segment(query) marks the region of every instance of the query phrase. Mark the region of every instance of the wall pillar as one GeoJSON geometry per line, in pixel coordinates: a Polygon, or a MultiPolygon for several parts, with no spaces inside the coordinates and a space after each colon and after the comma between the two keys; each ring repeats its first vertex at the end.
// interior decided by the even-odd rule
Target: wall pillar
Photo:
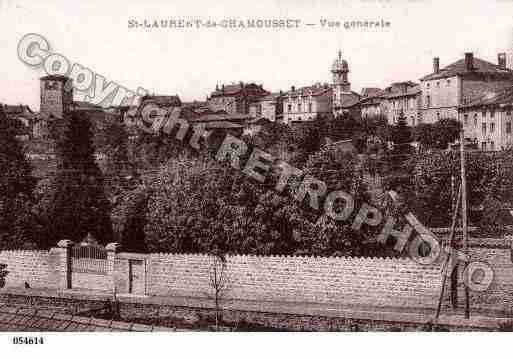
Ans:
{"type": "Polygon", "coordinates": [[[57,247],[51,248],[50,254],[53,260],[51,260],[51,266],[54,268],[50,268],[51,275],[55,284],[56,289],[63,290],[72,288],[71,258],[71,249],[73,245],[73,242],[69,240],[62,240],[58,242],[57,247]]]}
{"type": "Polygon", "coordinates": [[[115,273],[115,268],[116,254],[119,247],[119,243],[113,242],[114,243],[109,243],[105,248],[107,251],[107,275],[109,279],[110,286],[109,290],[114,294],[117,294],[116,282],[115,273]]]}

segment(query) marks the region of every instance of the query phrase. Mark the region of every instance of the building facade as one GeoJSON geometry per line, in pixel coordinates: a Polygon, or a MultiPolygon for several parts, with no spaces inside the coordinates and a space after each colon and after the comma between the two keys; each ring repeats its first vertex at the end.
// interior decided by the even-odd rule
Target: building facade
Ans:
{"type": "Polygon", "coordinates": [[[438,57],[433,58],[433,72],[421,79],[421,108],[423,121],[427,123],[433,123],[442,118],[458,118],[458,110],[459,106],[465,105],[475,98],[498,89],[513,84],[513,70],[507,68],[505,53],[498,53],[498,63],[496,64],[474,57],[473,53],[467,52],[464,57],[440,70],[438,57]]]}
{"type": "Polygon", "coordinates": [[[458,116],[463,125],[465,137],[468,141],[473,142],[480,150],[487,151],[494,151],[507,149],[512,147],[513,143],[512,132],[512,126],[513,118],[512,114],[513,108],[513,86],[509,86],[504,88],[477,98],[467,104],[460,106],[458,116]]]}
{"type": "Polygon", "coordinates": [[[283,118],[283,93],[273,93],[261,98],[261,99],[254,103],[250,105],[250,109],[249,113],[252,117],[257,118],[264,118],[272,122],[280,121],[281,122],[283,118]]]}
{"type": "Polygon", "coordinates": [[[258,85],[253,83],[247,84],[241,82],[237,84],[223,85],[221,87],[217,86],[215,91],[211,93],[207,100],[209,109],[214,112],[219,112],[223,111],[230,114],[238,113],[241,114],[249,114],[251,104],[257,102],[262,98],[270,94],[270,93],[263,88],[263,85],[258,85]]]}
{"type": "Polygon", "coordinates": [[[312,86],[304,87],[297,89],[292,85],[291,90],[284,94],[283,101],[283,122],[290,125],[297,123],[314,120],[318,115],[330,115],[332,112],[332,101],[333,97],[332,93],[333,89],[327,84],[322,85],[318,83],[312,86]]]}
{"type": "Polygon", "coordinates": [[[360,102],[361,112],[362,118],[376,117],[381,116],[385,117],[388,123],[392,125],[397,123],[398,119],[402,114],[406,118],[409,126],[415,126],[422,122],[422,114],[420,110],[421,91],[419,85],[411,81],[393,83],[384,90],[374,91],[370,92],[366,91],[367,96],[364,96],[360,102]]]}

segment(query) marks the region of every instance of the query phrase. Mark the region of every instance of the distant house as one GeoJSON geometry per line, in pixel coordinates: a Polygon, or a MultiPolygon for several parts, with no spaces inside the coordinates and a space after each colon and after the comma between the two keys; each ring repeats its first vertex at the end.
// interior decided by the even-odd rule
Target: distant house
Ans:
{"type": "Polygon", "coordinates": [[[237,84],[221,85],[221,87],[216,86],[216,90],[211,93],[207,100],[209,109],[214,112],[223,111],[230,114],[234,113],[249,114],[251,104],[257,102],[262,98],[270,94],[270,93],[263,88],[263,85],[259,85],[252,83],[245,83],[241,82],[237,84]]]}
{"type": "Polygon", "coordinates": [[[8,118],[18,121],[19,126],[18,131],[18,136],[21,138],[33,138],[33,129],[34,125],[37,121],[37,114],[31,110],[29,106],[19,104],[21,105],[3,105],[4,112],[8,118]]]}
{"type": "Polygon", "coordinates": [[[307,121],[312,121],[319,115],[332,115],[332,91],[333,91],[332,87],[327,84],[322,84],[318,83],[314,85],[298,88],[292,86],[290,91],[286,92],[283,97],[283,123],[291,125],[307,121]]]}
{"type": "Polygon", "coordinates": [[[458,113],[458,120],[463,123],[463,127],[466,140],[474,143],[479,150],[488,151],[494,151],[501,150],[513,147],[513,141],[512,126],[513,118],[512,114],[513,108],[513,85],[494,91],[492,91],[467,102],[467,104],[459,106],[458,113]]]}

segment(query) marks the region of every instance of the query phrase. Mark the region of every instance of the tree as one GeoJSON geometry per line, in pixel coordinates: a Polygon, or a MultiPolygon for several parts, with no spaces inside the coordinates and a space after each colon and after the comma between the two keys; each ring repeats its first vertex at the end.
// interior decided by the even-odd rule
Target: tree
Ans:
{"type": "Polygon", "coordinates": [[[416,126],[415,131],[415,138],[423,148],[432,149],[446,149],[448,145],[458,139],[461,128],[461,123],[453,119],[444,118],[439,120],[433,124],[426,124],[422,123],[416,126]]]}
{"type": "Polygon", "coordinates": [[[108,180],[109,194],[116,195],[125,190],[133,187],[138,176],[136,172],[135,165],[129,157],[128,150],[128,133],[124,124],[117,121],[110,121],[105,130],[104,136],[106,139],[105,144],[102,149],[106,158],[104,165],[104,175],[108,180]]]}
{"type": "Polygon", "coordinates": [[[16,137],[17,130],[14,122],[6,116],[0,106],[0,173],[2,174],[0,178],[0,248],[7,248],[11,249],[24,248],[32,248],[35,244],[35,236],[33,224],[33,217],[31,213],[31,208],[34,201],[33,192],[36,182],[31,173],[31,167],[23,152],[22,145],[16,137]]]}
{"type": "Polygon", "coordinates": [[[105,193],[102,174],[95,160],[95,155],[92,140],[91,126],[86,114],[79,112],[75,112],[69,117],[65,118],[63,137],[57,144],[57,149],[59,161],[54,182],[55,191],[49,209],[51,223],[49,223],[50,230],[47,247],[62,239],[81,240],[87,233],[91,233],[101,243],[109,243],[112,239],[112,224],[110,218],[110,205],[105,193]]]}
{"type": "Polygon", "coordinates": [[[147,221],[146,217],[147,213],[147,205],[150,194],[146,187],[141,187],[132,192],[128,199],[126,199],[126,211],[123,216],[124,222],[122,229],[120,238],[121,246],[121,250],[128,252],[145,253],[148,251],[148,247],[146,243],[146,236],[144,230],[147,221]]]}
{"type": "Polygon", "coordinates": [[[412,173],[412,169],[409,165],[409,160],[413,152],[413,149],[410,143],[412,139],[410,127],[407,124],[406,117],[402,111],[401,112],[396,125],[391,127],[390,134],[390,138],[393,143],[393,147],[392,150],[387,152],[384,157],[384,184],[387,189],[391,189],[403,194],[408,191],[409,183],[412,173]]]}
{"type": "Polygon", "coordinates": [[[209,279],[210,279],[209,283],[214,292],[215,308],[215,330],[218,331],[219,329],[219,324],[220,318],[222,321],[221,313],[221,309],[220,300],[225,293],[228,288],[228,279],[226,271],[226,260],[225,255],[215,250],[212,254],[212,263],[211,263],[209,279]]]}

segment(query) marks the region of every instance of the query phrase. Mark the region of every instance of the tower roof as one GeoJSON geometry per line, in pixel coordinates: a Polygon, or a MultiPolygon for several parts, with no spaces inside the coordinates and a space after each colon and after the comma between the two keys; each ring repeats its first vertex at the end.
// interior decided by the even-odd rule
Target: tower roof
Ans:
{"type": "Polygon", "coordinates": [[[339,50],[337,59],[334,62],[332,66],[332,72],[337,72],[342,71],[342,72],[350,70],[349,69],[348,64],[346,60],[342,59],[342,54],[339,50]]]}

